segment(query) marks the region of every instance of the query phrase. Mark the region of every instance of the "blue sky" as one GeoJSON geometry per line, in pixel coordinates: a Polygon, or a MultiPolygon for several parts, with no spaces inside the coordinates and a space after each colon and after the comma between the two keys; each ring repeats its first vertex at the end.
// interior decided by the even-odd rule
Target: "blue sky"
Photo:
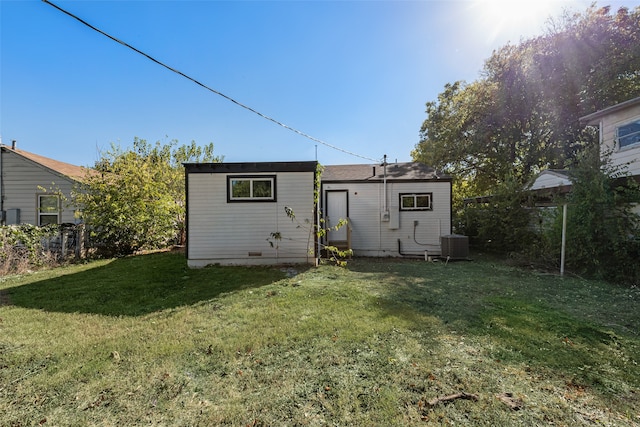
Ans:
{"type": "MultiPolygon", "coordinates": [[[[215,144],[215,152],[229,162],[315,160],[323,164],[366,163],[387,154],[390,160],[409,161],[425,114],[425,102],[435,100],[447,82],[476,80],[485,60],[501,45],[543,33],[548,16],[558,16],[563,8],[584,12],[592,0],[502,1],[498,0],[416,1],[51,1],[78,17],[214,89],[266,115],[325,142],[363,157],[353,156],[308,139],[264,119],[125,48],[39,0],[0,0],[0,135],[5,145],[16,139],[19,148],[78,165],[90,166],[112,142],[127,148],[136,136],[151,142],[177,140],[182,143],[215,144]]],[[[610,1],[597,4],[636,7],[639,1],[610,1]]]]}

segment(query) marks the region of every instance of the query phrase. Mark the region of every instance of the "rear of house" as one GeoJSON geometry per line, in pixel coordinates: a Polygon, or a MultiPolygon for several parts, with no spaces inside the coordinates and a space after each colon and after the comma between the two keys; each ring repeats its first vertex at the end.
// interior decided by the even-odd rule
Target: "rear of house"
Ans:
{"type": "Polygon", "coordinates": [[[382,165],[348,165],[326,166],[322,175],[322,212],[326,226],[333,227],[341,219],[348,219],[348,226],[328,233],[324,243],[341,248],[351,248],[355,256],[423,256],[427,253],[437,255],[441,254],[440,237],[451,234],[451,202],[452,180],[448,175],[438,173],[435,169],[417,162],[382,165]]]}
{"type": "Polygon", "coordinates": [[[315,234],[316,214],[314,204],[317,162],[305,162],[212,163],[198,164],[185,164],[187,200],[187,258],[189,267],[201,267],[212,264],[233,265],[315,263],[315,234]],[[291,218],[286,212],[292,212],[295,218],[291,218]]]}

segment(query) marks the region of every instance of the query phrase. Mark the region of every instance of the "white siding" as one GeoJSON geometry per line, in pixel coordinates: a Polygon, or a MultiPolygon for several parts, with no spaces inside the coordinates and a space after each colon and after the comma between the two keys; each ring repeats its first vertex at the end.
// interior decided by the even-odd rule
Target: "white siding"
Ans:
{"type": "Polygon", "coordinates": [[[74,208],[68,206],[74,181],[69,178],[63,177],[14,153],[6,151],[2,153],[2,183],[4,199],[3,210],[20,209],[20,222],[37,225],[37,194],[49,194],[53,191],[60,191],[67,200],[61,202],[61,214],[60,223],[75,223],[74,208]]]}
{"type": "Polygon", "coordinates": [[[611,158],[613,165],[625,165],[629,163],[628,168],[628,172],[632,175],[640,175],[640,145],[628,147],[618,150],[615,146],[616,130],[618,126],[623,125],[632,121],[640,119],[640,105],[613,113],[602,118],[601,125],[601,145],[604,151],[614,149],[611,158]]]}
{"type": "Polygon", "coordinates": [[[398,242],[400,242],[402,253],[409,255],[423,255],[426,250],[433,253],[440,253],[440,236],[451,234],[451,182],[388,182],[386,191],[387,199],[387,208],[391,217],[389,221],[382,221],[382,213],[384,209],[384,185],[380,183],[332,183],[324,184],[323,191],[348,189],[349,218],[352,229],[352,247],[354,255],[367,256],[399,256],[398,242]],[[401,193],[432,193],[432,211],[400,211],[399,198],[401,193]],[[414,239],[414,221],[418,221],[415,231],[414,239]]]}
{"type": "Polygon", "coordinates": [[[276,202],[227,202],[227,173],[190,173],[188,177],[188,262],[190,267],[200,267],[210,264],[264,264],[287,263],[314,263],[313,253],[314,243],[312,225],[314,221],[313,197],[314,191],[314,172],[281,172],[275,173],[251,174],[258,175],[276,176],[276,202]],[[271,233],[280,232],[282,240],[273,242],[275,247],[271,247],[269,240],[271,233]],[[288,218],[285,212],[285,206],[292,208],[296,216],[295,222],[288,218]]]}
{"type": "Polygon", "coordinates": [[[542,171],[535,180],[530,189],[535,190],[555,188],[563,186],[572,185],[571,180],[567,176],[549,171],[542,171]]]}

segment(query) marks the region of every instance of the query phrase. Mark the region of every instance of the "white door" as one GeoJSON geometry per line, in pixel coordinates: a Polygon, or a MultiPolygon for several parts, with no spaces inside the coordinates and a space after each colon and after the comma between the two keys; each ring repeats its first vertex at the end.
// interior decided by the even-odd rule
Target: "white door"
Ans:
{"type": "MultiPolygon", "coordinates": [[[[331,228],[339,224],[340,219],[348,219],[348,190],[342,190],[338,191],[326,191],[326,226],[331,228]]],[[[328,242],[339,241],[347,241],[347,226],[345,225],[337,230],[328,232],[328,242]]]]}

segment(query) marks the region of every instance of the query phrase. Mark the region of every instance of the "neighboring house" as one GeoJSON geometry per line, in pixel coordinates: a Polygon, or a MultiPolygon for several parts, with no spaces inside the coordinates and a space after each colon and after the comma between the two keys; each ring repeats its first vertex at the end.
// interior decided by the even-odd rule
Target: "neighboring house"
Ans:
{"type": "MultiPolygon", "coordinates": [[[[624,167],[631,177],[640,182],[640,96],[582,117],[579,121],[588,126],[597,126],[599,130],[599,138],[601,153],[610,155],[611,165],[615,167],[624,167]]],[[[633,210],[636,214],[640,214],[640,206],[636,204],[633,210]]]]}
{"type": "Polygon", "coordinates": [[[314,226],[317,222],[317,214],[314,209],[317,161],[305,162],[219,163],[185,164],[187,212],[187,258],[189,267],[201,267],[211,264],[247,264],[315,263],[315,241],[314,226]],[[289,208],[296,217],[291,220],[284,209],[289,208]]]}
{"type": "Polygon", "coordinates": [[[223,163],[185,164],[187,197],[187,258],[189,267],[200,267],[212,264],[249,264],[314,263],[319,250],[314,230],[323,214],[322,227],[333,226],[341,219],[348,220],[348,225],[330,232],[322,243],[353,249],[355,255],[376,256],[424,255],[426,250],[434,254],[440,254],[440,236],[451,234],[451,178],[419,163],[390,164],[385,167],[378,165],[356,165],[326,166],[321,176],[321,189],[316,188],[317,162],[267,162],[263,163],[223,163]],[[314,211],[316,192],[320,194],[320,212],[314,211]],[[285,207],[295,214],[293,221],[286,215],[285,207]]]}
{"type": "MultiPolygon", "coordinates": [[[[612,167],[625,167],[631,176],[640,182],[640,96],[593,113],[580,118],[580,122],[586,126],[596,126],[599,130],[599,142],[602,155],[609,154],[612,167]]],[[[563,170],[545,170],[538,175],[529,189],[539,192],[564,193],[570,191],[571,185],[567,172],[563,170]]]]}
{"type": "Polygon", "coordinates": [[[640,178],[640,96],[627,101],[593,113],[581,118],[580,122],[585,125],[599,127],[599,140],[602,153],[610,153],[610,158],[613,166],[627,166],[630,175],[640,178]]]}
{"type": "Polygon", "coordinates": [[[75,184],[83,179],[92,170],[55,160],[15,148],[13,143],[12,146],[0,145],[0,210],[2,214],[2,223],[8,225],[27,223],[40,226],[49,224],[76,223],[75,208],[67,206],[63,199],[70,200],[71,190],[75,184]]]}
{"type": "Polygon", "coordinates": [[[322,210],[326,226],[334,226],[340,218],[348,219],[349,226],[328,233],[326,243],[338,247],[349,247],[356,255],[377,257],[411,255],[425,256],[425,252],[440,255],[440,236],[451,234],[451,202],[452,180],[448,175],[441,174],[432,168],[416,162],[381,165],[348,165],[326,166],[321,177],[322,210]]]}
{"type": "Polygon", "coordinates": [[[537,177],[529,189],[532,190],[545,190],[558,189],[561,193],[563,189],[568,189],[572,184],[567,170],[549,169],[541,172],[537,177]]]}
{"type": "Polygon", "coordinates": [[[548,169],[539,173],[528,189],[536,195],[536,200],[537,204],[542,206],[555,203],[553,201],[554,196],[565,194],[571,191],[572,185],[568,170],[552,169],[548,169]]]}

